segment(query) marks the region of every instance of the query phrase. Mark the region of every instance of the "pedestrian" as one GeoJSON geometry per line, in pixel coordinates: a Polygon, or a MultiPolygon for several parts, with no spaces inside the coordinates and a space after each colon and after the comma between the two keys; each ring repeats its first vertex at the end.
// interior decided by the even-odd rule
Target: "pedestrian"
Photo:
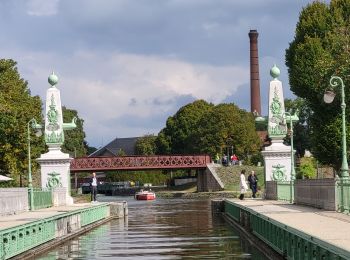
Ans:
{"type": "Polygon", "coordinates": [[[236,165],[238,161],[238,158],[234,153],[231,157],[232,164],[235,165],[236,165]]]}
{"type": "Polygon", "coordinates": [[[97,186],[98,181],[97,183],[96,173],[94,172],[93,171],[92,176],[90,182],[91,198],[91,200],[93,203],[96,202],[97,186]]]}
{"type": "Polygon", "coordinates": [[[252,197],[255,198],[256,198],[257,188],[257,183],[258,179],[255,173],[255,171],[251,171],[251,173],[248,177],[248,180],[250,188],[252,191],[252,197]]]}
{"type": "Polygon", "coordinates": [[[245,172],[247,172],[243,169],[241,172],[240,179],[240,194],[239,199],[242,200],[244,199],[244,195],[248,189],[248,188],[245,177],[245,172]]]}

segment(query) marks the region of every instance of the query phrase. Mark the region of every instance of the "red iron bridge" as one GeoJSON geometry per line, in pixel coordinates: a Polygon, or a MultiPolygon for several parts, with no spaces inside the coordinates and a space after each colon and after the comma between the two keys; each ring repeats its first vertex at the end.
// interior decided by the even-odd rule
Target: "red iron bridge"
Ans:
{"type": "Polygon", "coordinates": [[[88,157],[76,158],[72,160],[70,170],[71,172],[94,171],[128,170],[136,170],[159,169],[205,169],[208,164],[212,162],[210,155],[154,155],[152,156],[129,156],[107,157],[88,157]]]}

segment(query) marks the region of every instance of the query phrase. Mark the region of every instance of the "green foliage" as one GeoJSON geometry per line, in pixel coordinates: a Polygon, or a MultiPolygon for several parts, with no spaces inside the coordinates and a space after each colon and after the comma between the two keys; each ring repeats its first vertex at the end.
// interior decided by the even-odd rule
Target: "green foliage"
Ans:
{"type": "Polygon", "coordinates": [[[125,156],[126,154],[124,150],[120,148],[116,154],[118,156],[125,156]]]}
{"type": "Polygon", "coordinates": [[[253,154],[258,153],[260,146],[260,140],[256,133],[254,118],[252,114],[240,109],[233,104],[220,104],[215,106],[202,100],[198,100],[181,108],[173,117],[169,117],[165,128],[161,130],[156,140],[157,150],[158,153],[186,154],[199,153],[206,153],[214,157],[217,153],[222,155],[227,146],[232,147],[234,152],[239,158],[244,159],[253,154]]]}
{"type": "Polygon", "coordinates": [[[311,179],[316,178],[317,174],[316,161],[314,158],[310,157],[311,158],[306,157],[302,157],[300,161],[299,173],[297,174],[297,178],[302,178],[311,179]]]}
{"type": "MultiPolygon", "coordinates": [[[[338,95],[332,104],[325,104],[322,99],[324,91],[330,87],[329,81],[332,75],[337,75],[343,79],[345,86],[349,86],[350,82],[349,74],[350,70],[348,59],[350,52],[350,22],[349,18],[350,0],[332,0],[329,5],[324,2],[315,1],[303,9],[301,13],[297,24],[295,37],[286,51],[286,63],[289,73],[289,78],[291,89],[295,94],[305,100],[310,111],[308,122],[311,152],[321,163],[331,165],[339,169],[341,162],[341,124],[340,89],[336,89],[338,95]]],[[[350,92],[346,90],[345,93],[346,97],[345,100],[349,100],[350,96],[350,92]]],[[[347,119],[349,119],[349,113],[347,110],[347,119]]]]}
{"type": "Polygon", "coordinates": [[[166,127],[160,131],[156,140],[157,152],[159,154],[180,154],[193,153],[192,137],[193,133],[197,130],[197,126],[198,122],[214,105],[210,104],[203,100],[198,100],[194,102],[186,105],[179,109],[175,115],[168,118],[166,123],[166,127]]]}
{"type": "MultiPolygon", "coordinates": [[[[303,157],[305,153],[305,150],[310,150],[310,135],[309,120],[311,113],[311,111],[308,105],[306,100],[302,98],[297,98],[293,100],[289,99],[285,99],[285,109],[292,114],[297,113],[299,120],[298,122],[294,123],[293,128],[293,133],[294,149],[296,149],[296,153],[299,157],[303,157]]],[[[290,135],[286,137],[285,142],[290,146],[290,135]]]]}
{"type": "Polygon", "coordinates": [[[74,117],[78,118],[77,119],[76,123],[77,127],[74,129],[67,131],[64,132],[65,140],[62,149],[63,152],[71,154],[71,156],[76,157],[81,157],[86,155],[87,153],[87,144],[84,140],[86,136],[83,127],[84,120],[80,118],[79,119],[78,112],[75,110],[69,109],[64,106],[62,106],[63,118],[63,122],[67,123],[71,122],[74,117]]]}
{"type": "MultiPolygon", "coordinates": [[[[34,117],[39,123],[42,121],[41,108],[42,103],[38,96],[32,97],[26,81],[21,78],[17,70],[15,61],[8,59],[0,59],[0,174],[6,175],[12,177],[17,185],[20,183],[20,176],[28,170],[28,122],[34,117]]],[[[34,160],[42,153],[45,148],[43,137],[37,138],[34,134],[34,130],[29,127],[31,143],[31,150],[33,179],[38,178],[37,171],[38,166],[34,160]]]]}
{"type": "Polygon", "coordinates": [[[136,141],[135,148],[135,154],[138,155],[152,155],[156,154],[156,144],[155,142],[157,137],[151,134],[152,135],[146,135],[140,138],[136,141]]]}

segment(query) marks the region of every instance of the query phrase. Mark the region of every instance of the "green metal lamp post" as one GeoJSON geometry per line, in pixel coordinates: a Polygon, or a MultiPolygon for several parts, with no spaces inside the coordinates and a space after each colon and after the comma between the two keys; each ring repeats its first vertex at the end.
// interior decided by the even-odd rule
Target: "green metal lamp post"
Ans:
{"type": "MultiPolygon", "coordinates": [[[[344,179],[349,179],[349,169],[347,159],[347,155],[346,134],[346,118],[345,111],[346,107],[345,100],[345,87],[343,81],[340,77],[336,76],[332,76],[330,80],[330,83],[331,87],[336,87],[340,86],[341,88],[341,99],[342,99],[341,103],[342,115],[342,157],[341,174],[341,178],[344,179]]],[[[330,90],[326,90],[324,94],[324,102],[327,103],[332,103],[334,99],[335,95],[334,91],[330,90]]]]}
{"type": "Polygon", "coordinates": [[[288,112],[285,112],[286,120],[288,120],[290,125],[291,144],[291,164],[290,183],[290,203],[293,203],[293,183],[295,179],[296,174],[295,170],[294,157],[293,135],[293,122],[296,122],[300,120],[296,114],[292,115],[288,112]]]}
{"type": "MultiPolygon", "coordinates": [[[[36,121],[33,117],[27,124],[27,132],[28,152],[28,184],[30,200],[29,207],[30,210],[33,210],[34,198],[32,181],[31,162],[31,155],[30,132],[30,128],[37,129],[41,129],[42,127],[39,123],[38,125],[36,121]]],[[[41,131],[37,131],[36,133],[38,137],[39,136],[41,135],[41,131]]]]}

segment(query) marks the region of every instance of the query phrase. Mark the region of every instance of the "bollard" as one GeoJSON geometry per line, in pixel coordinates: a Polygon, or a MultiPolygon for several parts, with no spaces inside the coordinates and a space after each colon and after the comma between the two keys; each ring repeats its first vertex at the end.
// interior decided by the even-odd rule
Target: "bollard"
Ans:
{"type": "Polygon", "coordinates": [[[123,201],[124,215],[124,217],[128,216],[128,206],[127,201],[123,201]]]}
{"type": "Polygon", "coordinates": [[[124,202],[111,202],[110,205],[110,212],[111,216],[112,216],[116,218],[123,218],[128,214],[128,210],[126,201],[122,201],[124,202]]]}

